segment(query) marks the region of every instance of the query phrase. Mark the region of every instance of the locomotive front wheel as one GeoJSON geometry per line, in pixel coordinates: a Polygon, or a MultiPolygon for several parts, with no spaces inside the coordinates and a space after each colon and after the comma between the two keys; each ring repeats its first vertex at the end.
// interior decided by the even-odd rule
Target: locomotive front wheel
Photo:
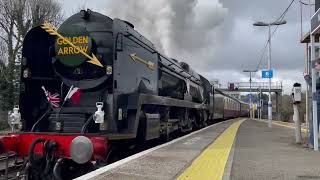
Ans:
{"type": "Polygon", "coordinates": [[[110,164],[115,162],[121,159],[119,152],[121,152],[116,149],[118,148],[112,147],[111,147],[108,153],[107,158],[107,164],[110,164]]]}

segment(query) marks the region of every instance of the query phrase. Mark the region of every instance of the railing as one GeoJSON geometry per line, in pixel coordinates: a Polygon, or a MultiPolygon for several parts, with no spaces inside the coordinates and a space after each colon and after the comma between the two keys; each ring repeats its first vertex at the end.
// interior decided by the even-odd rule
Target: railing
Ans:
{"type": "MultiPolygon", "coordinates": [[[[254,89],[269,89],[269,82],[252,82],[251,84],[251,88],[254,89]]],[[[249,89],[250,87],[250,83],[248,82],[237,82],[233,83],[229,83],[229,88],[231,84],[234,84],[234,90],[235,88],[242,89],[249,89]]],[[[283,82],[271,82],[271,89],[276,89],[281,90],[283,88],[282,83],[283,82]]]]}

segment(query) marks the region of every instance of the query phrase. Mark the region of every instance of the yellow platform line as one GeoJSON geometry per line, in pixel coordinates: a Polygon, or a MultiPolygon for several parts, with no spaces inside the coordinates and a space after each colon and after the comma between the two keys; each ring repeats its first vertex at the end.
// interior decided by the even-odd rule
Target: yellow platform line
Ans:
{"type": "Polygon", "coordinates": [[[196,158],[192,163],[177,179],[180,180],[221,180],[223,177],[228,158],[235,138],[238,130],[242,122],[246,121],[244,119],[238,121],[234,123],[227,129],[207,148],[203,151],[201,155],[196,158]]]}
{"type": "MultiPolygon", "coordinates": [[[[287,127],[285,128],[295,129],[295,128],[294,124],[290,123],[283,122],[279,123],[280,122],[274,122],[273,120],[272,124],[274,124],[278,126],[287,127]]],[[[264,120],[262,120],[252,119],[256,121],[268,123],[268,121],[264,120]]],[[[307,132],[307,129],[305,128],[301,128],[301,131],[305,133],[307,132]]]]}

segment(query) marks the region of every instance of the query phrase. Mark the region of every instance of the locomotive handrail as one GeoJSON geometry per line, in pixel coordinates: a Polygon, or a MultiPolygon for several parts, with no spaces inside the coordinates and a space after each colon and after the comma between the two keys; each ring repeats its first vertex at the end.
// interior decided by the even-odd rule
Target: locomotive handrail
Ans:
{"type": "Polygon", "coordinates": [[[34,130],[39,123],[44,117],[48,115],[48,113],[52,111],[52,106],[49,102],[49,106],[47,111],[35,122],[31,129],[31,132],[34,132],[34,130]]]}
{"type": "Polygon", "coordinates": [[[92,114],[85,122],[81,129],[81,133],[85,133],[85,132],[87,128],[87,127],[92,120],[93,120],[94,114],[92,114]]]}

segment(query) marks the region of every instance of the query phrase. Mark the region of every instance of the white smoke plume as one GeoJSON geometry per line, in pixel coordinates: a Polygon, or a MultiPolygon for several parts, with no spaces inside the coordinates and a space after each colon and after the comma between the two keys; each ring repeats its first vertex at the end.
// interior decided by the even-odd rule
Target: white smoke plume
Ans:
{"type": "Polygon", "coordinates": [[[149,39],[162,51],[169,56],[188,63],[197,69],[202,70],[207,70],[214,65],[215,46],[216,48],[218,46],[218,42],[221,38],[219,35],[221,31],[221,24],[228,13],[228,10],[217,0],[129,0],[111,0],[107,7],[106,14],[114,18],[118,18],[126,20],[134,24],[136,29],[142,34],[149,39]]]}

